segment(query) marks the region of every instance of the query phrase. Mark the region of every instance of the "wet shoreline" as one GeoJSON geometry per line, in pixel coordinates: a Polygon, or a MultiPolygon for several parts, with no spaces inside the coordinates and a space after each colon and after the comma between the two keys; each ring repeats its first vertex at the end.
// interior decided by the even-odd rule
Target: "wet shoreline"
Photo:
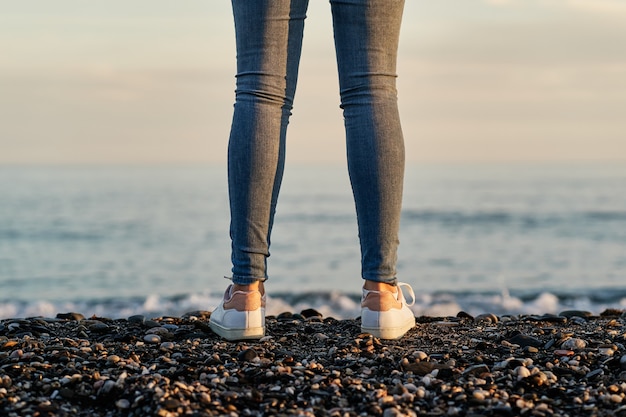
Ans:
{"type": "Polygon", "coordinates": [[[360,332],[359,321],[323,317],[313,309],[296,314],[285,313],[267,318],[267,336],[260,341],[228,342],[213,334],[207,326],[211,314],[200,310],[177,317],[148,318],[141,316],[113,320],[99,317],[86,318],[76,313],[60,314],[54,318],[0,319],[0,414],[8,416],[103,416],[254,415],[355,416],[359,415],[408,416],[468,415],[507,416],[626,415],[626,318],[621,310],[607,310],[598,316],[582,311],[569,311],[556,315],[497,316],[489,313],[474,317],[462,312],[453,317],[417,317],[418,326],[398,341],[382,341],[360,332]]]}

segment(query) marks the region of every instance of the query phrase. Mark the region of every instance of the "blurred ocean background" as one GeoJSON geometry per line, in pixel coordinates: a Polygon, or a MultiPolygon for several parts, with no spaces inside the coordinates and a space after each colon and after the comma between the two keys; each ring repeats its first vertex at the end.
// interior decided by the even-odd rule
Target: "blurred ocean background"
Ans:
{"type": "MultiPolygon", "coordinates": [[[[218,166],[0,166],[0,318],[53,315],[71,311],[114,318],[140,314],[149,316],[178,315],[195,309],[213,310],[228,282],[221,277],[229,274],[229,219],[225,168],[218,166]]],[[[398,270],[399,280],[413,285],[417,298],[413,309],[417,315],[455,315],[460,309],[472,313],[555,313],[568,308],[585,309],[598,314],[606,308],[626,308],[626,164],[572,164],[464,165],[413,165],[407,167],[398,270]]],[[[360,277],[358,241],[353,203],[346,168],[338,165],[287,166],[280,199],[269,258],[268,315],[310,307],[340,319],[359,315],[360,277]]]]}

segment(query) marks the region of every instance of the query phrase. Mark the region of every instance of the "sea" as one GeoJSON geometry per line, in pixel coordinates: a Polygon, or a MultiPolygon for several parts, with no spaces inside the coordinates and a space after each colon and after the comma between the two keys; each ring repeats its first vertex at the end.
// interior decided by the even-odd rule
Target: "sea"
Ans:
{"type": "MultiPolygon", "coordinates": [[[[141,314],[151,317],[176,316],[195,310],[213,310],[229,282],[222,277],[230,275],[229,214],[225,166],[0,166],[0,318],[52,316],[62,312],[78,312],[88,316],[120,318],[141,314]]],[[[626,309],[626,163],[561,164],[411,164],[407,166],[400,236],[398,279],[411,285],[415,293],[414,314],[446,317],[464,311],[470,314],[542,314],[577,308],[598,314],[608,308],[626,309]]],[[[292,165],[287,166],[277,211],[268,266],[268,314],[314,308],[326,316],[351,319],[360,315],[360,258],[355,213],[347,171],[344,165],[292,165]]]]}

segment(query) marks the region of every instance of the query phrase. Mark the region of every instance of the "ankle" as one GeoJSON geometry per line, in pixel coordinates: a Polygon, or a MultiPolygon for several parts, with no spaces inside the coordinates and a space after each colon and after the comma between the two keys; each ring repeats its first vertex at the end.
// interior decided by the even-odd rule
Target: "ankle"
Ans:
{"type": "Polygon", "coordinates": [[[239,284],[233,284],[233,291],[241,291],[245,292],[254,291],[259,291],[262,295],[265,292],[263,282],[261,281],[256,281],[255,283],[243,285],[239,284]]]}
{"type": "Polygon", "coordinates": [[[398,291],[396,285],[377,281],[365,280],[363,287],[365,290],[372,291],[385,291],[395,293],[398,291]]]}

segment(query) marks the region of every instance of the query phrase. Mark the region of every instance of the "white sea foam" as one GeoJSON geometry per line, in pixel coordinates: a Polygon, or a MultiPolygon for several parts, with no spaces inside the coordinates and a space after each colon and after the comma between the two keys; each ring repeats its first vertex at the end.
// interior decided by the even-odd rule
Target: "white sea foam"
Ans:
{"type": "MultiPolygon", "coordinates": [[[[563,296],[548,292],[543,292],[532,295],[515,296],[506,292],[502,294],[482,293],[456,294],[448,293],[420,294],[411,309],[418,316],[442,317],[455,315],[462,310],[472,315],[490,312],[498,315],[511,314],[556,314],[564,310],[572,309],[585,310],[597,314],[608,308],[626,308],[626,297],[605,298],[607,293],[576,296],[569,295],[563,296]]],[[[137,314],[142,314],[147,317],[180,316],[191,311],[202,310],[210,311],[220,302],[222,294],[196,293],[169,298],[151,295],[143,299],[135,298],[108,300],[50,302],[42,300],[25,302],[15,301],[0,301],[0,319],[20,317],[54,317],[58,313],[77,312],[89,317],[125,318],[137,314]]],[[[305,309],[314,308],[326,317],[334,317],[338,319],[349,319],[358,317],[360,313],[360,295],[334,292],[324,293],[317,292],[296,294],[290,293],[268,295],[266,315],[277,315],[283,312],[297,313],[305,309]]]]}
{"type": "Polygon", "coordinates": [[[528,313],[540,313],[538,312],[555,314],[559,311],[560,303],[558,297],[554,294],[543,292],[536,299],[530,303],[526,305],[524,310],[528,313]]]}

